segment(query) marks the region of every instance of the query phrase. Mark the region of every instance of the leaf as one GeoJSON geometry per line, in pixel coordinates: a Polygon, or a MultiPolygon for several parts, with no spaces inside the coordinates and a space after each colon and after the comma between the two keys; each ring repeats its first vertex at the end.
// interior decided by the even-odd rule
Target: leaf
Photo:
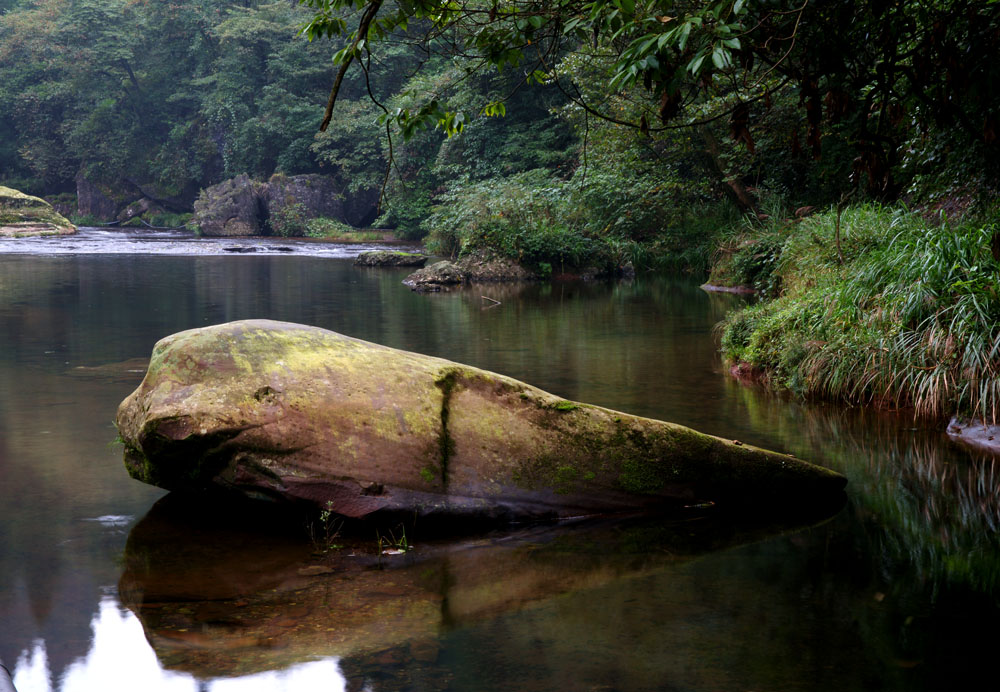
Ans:
{"type": "Polygon", "coordinates": [[[706,56],[703,52],[689,62],[688,69],[693,75],[697,75],[706,56]]]}
{"type": "Polygon", "coordinates": [[[689,20],[689,22],[685,22],[681,30],[681,36],[680,40],[678,44],[678,50],[682,52],[684,51],[692,28],[692,24],[689,20]]]}
{"type": "Polygon", "coordinates": [[[722,69],[726,66],[726,62],[721,46],[716,45],[712,52],[712,61],[716,68],[722,69]]]}

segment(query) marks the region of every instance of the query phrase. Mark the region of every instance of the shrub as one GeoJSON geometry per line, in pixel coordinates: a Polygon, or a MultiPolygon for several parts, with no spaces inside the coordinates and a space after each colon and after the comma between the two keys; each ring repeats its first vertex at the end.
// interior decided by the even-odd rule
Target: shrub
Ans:
{"type": "Polygon", "coordinates": [[[302,204],[297,202],[283,205],[271,210],[268,222],[273,235],[284,237],[300,237],[304,235],[307,229],[307,212],[302,204]]]}

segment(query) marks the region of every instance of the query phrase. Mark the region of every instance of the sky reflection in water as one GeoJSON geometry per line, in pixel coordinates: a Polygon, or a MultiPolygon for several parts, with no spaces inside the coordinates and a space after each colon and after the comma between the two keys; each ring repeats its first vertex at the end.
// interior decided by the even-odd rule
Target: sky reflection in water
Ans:
{"type": "Polygon", "coordinates": [[[66,669],[58,683],[54,686],[44,640],[35,641],[30,651],[24,650],[13,667],[13,679],[18,692],[132,692],[138,689],[147,692],[281,692],[296,690],[314,690],[326,692],[343,692],[345,684],[336,659],[302,663],[281,671],[274,671],[233,678],[201,681],[190,675],[163,670],[145,638],[141,624],[134,614],[119,607],[115,599],[108,597],[100,600],[99,611],[92,620],[93,640],[91,649],[86,656],[78,659],[66,669]]]}

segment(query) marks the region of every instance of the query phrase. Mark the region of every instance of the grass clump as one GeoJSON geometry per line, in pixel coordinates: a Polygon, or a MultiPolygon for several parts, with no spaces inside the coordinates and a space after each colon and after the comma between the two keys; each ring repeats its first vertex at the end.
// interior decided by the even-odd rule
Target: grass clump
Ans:
{"type": "Polygon", "coordinates": [[[904,209],[863,206],[846,209],[839,220],[840,244],[837,248],[837,214],[834,210],[807,219],[788,232],[773,270],[783,287],[781,296],[731,314],[723,324],[722,349],[727,361],[750,365],[772,384],[804,395],[913,408],[918,416],[940,419],[955,414],[970,415],[995,424],[1000,414],[1000,299],[997,290],[998,266],[990,248],[997,225],[969,221],[960,224],[932,223],[904,209]]]}

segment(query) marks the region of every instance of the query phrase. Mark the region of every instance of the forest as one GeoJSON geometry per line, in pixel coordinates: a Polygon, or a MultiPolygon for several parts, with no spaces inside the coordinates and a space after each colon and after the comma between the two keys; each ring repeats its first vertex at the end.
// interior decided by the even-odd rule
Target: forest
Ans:
{"type": "Polygon", "coordinates": [[[645,2],[630,0],[398,0],[207,1],[170,4],[138,0],[7,0],[0,5],[0,184],[47,198],[83,225],[104,222],[82,198],[97,195],[151,225],[193,224],[190,213],[202,190],[242,175],[261,183],[284,175],[323,174],[358,211],[349,219],[310,219],[310,210],[288,205],[264,220],[262,233],[324,236],[353,231],[347,224],[384,227],[443,256],[489,255],[510,258],[542,278],[592,268],[690,272],[716,286],[753,288],[764,300],[726,319],[722,352],[738,373],[804,395],[905,406],[934,419],[961,412],[995,420],[1000,407],[997,271],[998,96],[995,49],[1000,43],[1000,8],[992,0],[895,3],[885,1],[645,2]]]}

